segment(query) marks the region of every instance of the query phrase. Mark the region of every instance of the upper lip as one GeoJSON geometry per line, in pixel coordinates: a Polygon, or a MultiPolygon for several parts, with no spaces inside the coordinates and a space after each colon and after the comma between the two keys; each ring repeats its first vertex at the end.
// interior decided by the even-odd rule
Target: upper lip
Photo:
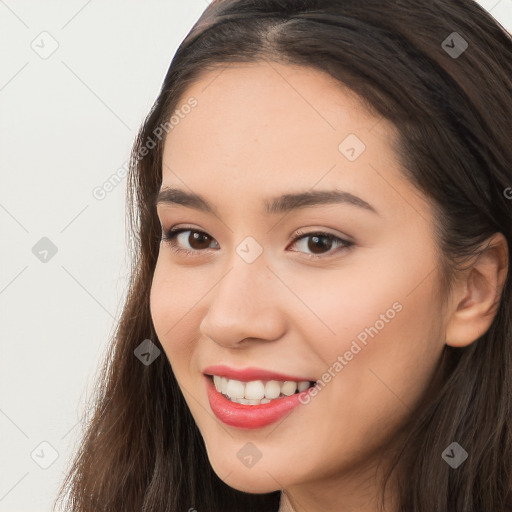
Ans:
{"type": "Polygon", "coordinates": [[[270,380],[285,381],[294,381],[298,382],[303,381],[315,381],[315,378],[305,377],[300,377],[287,375],[255,367],[239,368],[233,368],[223,365],[215,365],[204,368],[203,373],[206,375],[215,375],[241,381],[247,381],[261,380],[266,381],[270,380]]]}

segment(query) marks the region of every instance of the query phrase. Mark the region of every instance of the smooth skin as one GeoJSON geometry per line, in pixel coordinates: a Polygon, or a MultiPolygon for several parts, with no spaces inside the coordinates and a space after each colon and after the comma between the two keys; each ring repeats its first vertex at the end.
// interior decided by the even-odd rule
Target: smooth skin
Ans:
{"type": "MultiPolygon", "coordinates": [[[[191,229],[173,239],[178,248],[192,250],[192,255],[174,252],[169,242],[162,242],[151,288],[151,312],[156,330],[187,403],[205,441],[210,463],[219,477],[233,488],[257,494],[283,489],[280,510],[319,512],[377,511],[377,476],[400,437],[400,429],[421,399],[431,381],[445,343],[458,347],[469,345],[488,330],[495,315],[493,304],[506,277],[508,256],[504,235],[495,234],[490,248],[460,278],[449,297],[442,297],[431,202],[404,178],[392,149],[395,128],[386,120],[368,113],[356,96],[319,70],[268,62],[254,64],[234,64],[206,73],[184,93],[180,105],[193,95],[199,104],[168,133],[164,146],[162,187],[172,187],[204,196],[218,211],[216,215],[177,204],[159,203],[157,212],[164,231],[177,226],[191,229]],[[403,307],[350,360],[307,405],[301,405],[279,422],[260,429],[247,430],[226,426],[215,417],[208,402],[202,369],[212,364],[224,364],[236,368],[257,367],[282,373],[319,379],[346,352],[360,333],[371,327],[397,302],[403,307]],[[350,204],[323,204],[274,215],[264,214],[264,200],[282,194],[334,188],[350,192],[369,203],[378,213],[350,204]],[[355,134],[366,147],[353,162],[338,148],[349,134],[355,134]],[[250,264],[237,251],[237,246],[248,237],[252,237],[264,251],[250,264]],[[354,243],[351,247],[310,237],[294,241],[298,229],[311,235],[323,230],[354,243]],[[260,461],[248,468],[236,454],[250,441],[261,453],[260,461]],[[194,229],[208,234],[205,239],[193,239],[194,229]]],[[[396,510],[392,484],[385,505],[386,512],[396,510]]]]}

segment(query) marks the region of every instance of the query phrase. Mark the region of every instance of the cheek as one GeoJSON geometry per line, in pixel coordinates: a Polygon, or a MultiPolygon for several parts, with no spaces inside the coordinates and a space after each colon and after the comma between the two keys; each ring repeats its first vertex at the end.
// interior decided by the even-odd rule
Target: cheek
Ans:
{"type": "Polygon", "coordinates": [[[408,289],[407,276],[390,273],[390,267],[371,265],[361,261],[356,264],[344,266],[337,270],[304,274],[293,279],[293,290],[297,297],[303,298],[303,305],[295,301],[294,309],[288,311],[296,325],[300,325],[304,334],[302,338],[316,352],[322,354],[324,362],[330,360],[350,349],[352,340],[357,340],[362,347],[378,333],[389,331],[389,325],[398,322],[408,289]]]}
{"type": "Polygon", "coordinates": [[[343,403],[362,418],[373,412],[385,416],[387,408],[404,414],[419,400],[436,367],[443,348],[443,319],[441,315],[440,297],[436,286],[438,274],[430,271],[436,266],[429,258],[409,260],[404,252],[401,260],[397,253],[393,259],[380,258],[375,260],[373,265],[355,266],[344,271],[337,279],[335,273],[315,281],[314,285],[304,280],[296,280],[298,293],[308,298],[308,305],[315,314],[302,321],[303,339],[307,341],[310,351],[315,353],[324,364],[318,372],[326,388],[332,388],[333,410],[336,410],[336,404],[343,403]]]}
{"type": "Polygon", "coordinates": [[[150,294],[150,311],[155,330],[177,377],[181,372],[181,361],[188,361],[193,348],[191,344],[193,338],[189,333],[194,324],[194,310],[193,305],[199,300],[197,288],[192,285],[187,286],[183,277],[178,272],[170,271],[159,257],[153,278],[150,294]]]}

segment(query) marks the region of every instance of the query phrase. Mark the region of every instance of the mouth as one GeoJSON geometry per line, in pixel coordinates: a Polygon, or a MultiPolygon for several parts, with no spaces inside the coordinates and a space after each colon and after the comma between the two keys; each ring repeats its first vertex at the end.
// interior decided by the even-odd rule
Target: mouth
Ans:
{"type": "Polygon", "coordinates": [[[212,411],[218,419],[228,426],[244,429],[255,429],[264,427],[276,422],[288,414],[299,405],[309,403],[307,395],[314,386],[315,381],[303,380],[277,380],[276,374],[272,374],[273,379],[265,380],[240,380],[216,374],[203,374],[205,380],[208,400],[212,411]]]}
{"type": "Polygon", "coordinates": [[[282,399],[307,390],[314,385],[314,381],[272,380],[254,380],[246,382],[217,375],[207,375],[213,383],[215,390],[223,395],[226,399],[239,404],[252,406],[268,404],[274,401],[282,399]]]}

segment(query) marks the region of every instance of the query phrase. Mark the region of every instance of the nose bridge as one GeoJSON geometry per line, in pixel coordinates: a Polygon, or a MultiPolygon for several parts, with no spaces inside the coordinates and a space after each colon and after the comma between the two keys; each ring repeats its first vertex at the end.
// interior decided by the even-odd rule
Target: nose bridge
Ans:
{"type": "Polygon", "coordinates": [[[200,327],[202,334],[220,344],[232,347],[246,338],[265,339],[270,340],[280,337],[284,328],[283,312],[276,300],[275,285],[275,278],[272,273],[267,267],[267,262],[262,253],[256,256],[254,242],[250,240],[245,240],[236,247],[234,252],[228,263],[228,268],[211,292],[208,308],[200,327]]]}

